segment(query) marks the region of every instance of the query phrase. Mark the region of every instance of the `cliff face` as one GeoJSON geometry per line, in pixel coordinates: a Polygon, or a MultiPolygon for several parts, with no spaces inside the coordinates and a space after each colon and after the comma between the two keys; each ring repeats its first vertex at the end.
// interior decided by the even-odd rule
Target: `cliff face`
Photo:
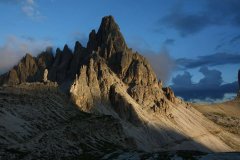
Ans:
{"type": "Polygon", "coordinates": [[[133,53],[127,46],[118,26],[112,17],[108,16],[103,18],[98,32],[92,31],[89,36],[89,41],[87,47],[89,54],[80,70],[79,76],[77,76],[70,91],[74,100],[78,105],[83,107],[87,112],[87,108],[94,109],[95,103],[102,104],[110,102],[114,104],[113,100],[109,99],[109,96],[113,94],[110,90],[113,85],[120,85],[126,93],[139,105],[147,110],[157,111],[165,110],[167,106],[165,103],[168,99],[174,100],[175,98],[173,94],[166,93],[167,97],[164,95],[165,93],[162,89],[161,82],[158,82],[157,78],[146,58],[137,53],[133,53]],[[83,97],[85,98],[78,98],[83,97]]]}

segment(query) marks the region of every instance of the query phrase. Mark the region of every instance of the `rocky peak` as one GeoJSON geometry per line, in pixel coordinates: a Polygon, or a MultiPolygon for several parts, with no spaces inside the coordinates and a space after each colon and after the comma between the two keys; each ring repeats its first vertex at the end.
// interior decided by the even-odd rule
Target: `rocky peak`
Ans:
{"type": "Polygon", "coordinates": [[[123,52],[127,47],[126,43],[120,31],[120,29],[119,27],[112,16],[105,16],[107,17],[103,17],[100,27],[97,33],[97,37],[100,48],[101,46],[110,45],[110,43],[113,43],[113,46],[116,52],[123,52]]]}
{"type": "Polygon", "coordinates": [[[2,78],[1,83],[14,85],[20,83],[22,83],[28,81],[35,81],[37,77],[36,75],[38,71],[38,66],[36,62],[36,59],[33,57],[28,53],[21,59],[21,60],[18,65],[14,66],[9,72],[1,76],[0,78],[1,80],[2,78]]]}
{"type": "Polygon", "coordinates": [[[36,62],[34,56],[33,58],[31,54],[27,53],[25,56],[20,62],[17,67],[19,70],[20,70],[24,68],[27,70],[31,70],[36,68],[36,62]]]}
{"type": "Polygon", "coordinates": [[[63,54],[72,54],[72,52],[69,48],[67,44],[66,43],[63,49],[63,54]]]}
{"type": "Polygon", "coordinates": [[[37,62],[38,66],[42,68],[42,69],[49,68],[50,68],[51,64],[52,65],[54,58],[52,51],[51,52],[48,48],[45,52],[43,52],[38,56],[37,57],[37,62]]]}
{"type": "Polygon", "coordinates": [[[94,30],[92,30],[89,35],[89,40],[87,44],[87,48],[89,52],[91,52],[95,50],[97,50],[97,42],[96,31],[94,30]]]}
{"type": "Polygon", "coordinates": [[[61,63],[67,63],[71,60],[72,56],[72,52],[69,48],[67,44],[65,44],[65,45],[62,52],[62,58],[61,63]]]}
{"type": "Polygon", "coordinates": [[[119,27],[112,16],[105,16],[107,17],[103,17],[102,21],[97,33],[96,32],[94,29],[89,35],[89,40],[87,46],[88,49],[90,53],[93,51],[99,51],[101,55],[109,58],[111,55],[109,54],[113,53],[124,52],[127,48],[126,42],[125,41],[120,31],[120,29],[119,27]],[[108,56],[106,56],[106,51],[108,54],[108,56]],[[101,51],[100,52],[98,48],[100,48],[101,51]]]}
{"type": "Polygon", "coordinates": [[[74,53],[79,52],[83,47],[79,41],[76,41],[74,49],[74,53]]]}
{"type": "Polygon", "coordinates": [[[31,59],[33,58],[31,54],[30,53],[26,53],[26,54],[23,58],[24,60],[31,59]]]}

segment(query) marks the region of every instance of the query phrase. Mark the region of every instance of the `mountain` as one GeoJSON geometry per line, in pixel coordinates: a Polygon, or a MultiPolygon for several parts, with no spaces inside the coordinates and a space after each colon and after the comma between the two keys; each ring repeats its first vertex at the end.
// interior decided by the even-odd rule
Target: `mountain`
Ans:
{"type": "MultiPolygon", "coordinates": [[[[50,117],[48,122],[50,126],[41,132],[47,132],[51,131],[52,137],[57,133],[60,137],[67,129],[72,138],[72,130],[76,133],[83,129],[87,128],[92,132],[82,133],[82,136],[92,135],[88,138],[96,142],[96,146],[100,135],[101,145],[107,138],[110,144],[121,148],[138,150],[148,152],[152,152],[184,150],[189,150],[207,152],[231,152],[240,150],[240,140],[239,136],[228,132],[211,121],[189,104],[174,96],[174,92],[170,88],[162,86],[162,82],[158,80],[152,68],[146,58],[128,48],[119,27],[112,16],[107,16],[102,19],[101,24],[97,32],[93,29],[89,35],[88,47],[84,47],[77,41],[72,52],[66,44],[63,50],[57,49],[54,57],[52,52],[46,51],[35,58],[28,54],[12,69],[0,77],[0,83],[4,84],[3,95],[8,90],[7,86],[13,86],[13,90],[19,93],[18,86],[30,86],[23,90],[26,94],[32,94],[32,91],[28,93],[28,89],[43,80],[43,75],[46,69],[48,70],[48,82],[41,83],[36,92],[49,85],[56,82],[61,91],[55,92],[49,91],[53,97],[63,93],[71,103],[76,109],[70,113],[78,112],[85,113],[87,117],[97,116],[104,117],[112,117],[103,121],[96,118],[89,118],[99,127],[95,128],[88,128],[89,120],[80,117],[81,124],[79,129],[78,126],[79,121],[74,121],[73,127],[65,116],[65,109],[70,108],[62,101],[48,99],[46,106],[50,106],[54,105],[54,110],[48,107],[46,110],[50,117]],[[108,139],[109,135],[104,133],[106,132],[115,135],[116,139],[108,139]],[[53,126],[59,126],[55,134],[50,128],[53,126]],[[61,129],[61,123],[68,124],[66,130],[61,129]],[[59,122],[56,117],[63,119],[59,122]],[[103,130],[103,133],[97,131],[98,129],[103,130]],[[25,82],[36,82],[29,84],[25,82]],[[81,125],[85,125],[85,127],[81,128],[81,125]]],[[[29,123],[34,119],[31,115],[25,115],[25,110],[20,106],[10,112],[1,112],[6,118],[9,123],[16,123],[9,120],[10,117],[21,117],[20,124],[24,122],[29,123]]],[[[11,146],[10,141],[14,140],[18,131],[12,130],[4,125],[0,125],[14,136],[10,137],[6,134],[1,135],[0,141],[10,140],[3,145],[11,146]]],[[[42,121],[45,116],[44,109],[40,104],[36,105],[27,103],[27,107],[32,106],[34,111],[28,108],[27,112],[40,112],[38,121],[42,121]]],[[[35,127],[42,126],[41,122],[29,124],[28,128],[17,128],[27,132],[29,127],[33,138],[34,133],[40,131],[35,127]]],[[[27,138],[20,141],[14,141],[14,143],[26,145],[27,138]]],[[[58,144],[58,140],[54,141],[47,141],[54,146],[58,144]]],[[[77,139],[75,144],[72,146],[82,148],[77,139]]],[[[64,148],[56,151],[58,153],[65,149],[69,151],[68,146],[64,148]]],[[[69,137],[65,137],[61,142],[69,141],[69,137]]],[[[3,105],[4,110],[8,108],[8,105],[3,105]]],[[[36,141],[30,141],[37,147],[36,141]]],[[[83,153],[76,151],[76,155],[83,153]]],[[[98,153],[103,151],[97,148],[98,153]]],[[[41,93],[44,95],[47,90],[41,93]]],[[[88,143],[87,140],[81,143],[88,143]]],[[[27,149],[32,154],[31,150],[27,149]]],[[[49,145],[45,143],[42,145],[49,145]]]]}

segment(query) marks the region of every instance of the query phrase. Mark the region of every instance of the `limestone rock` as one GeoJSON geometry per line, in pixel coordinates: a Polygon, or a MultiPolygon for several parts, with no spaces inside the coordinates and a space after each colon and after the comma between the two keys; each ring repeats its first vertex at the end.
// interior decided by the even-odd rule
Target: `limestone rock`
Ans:
{"type": "Polygon", "coordinates": [[[50,70],[49,73],[49,79],[52,81],[56,81],[61,84],[69,78],[69,71],[71,64],[70,66],[72,59],[73,55],[71,50],[69,49],[67,45],[65,45],[63,51],[62,51],[58,48],[56,51],[56,56],[54,60],[53,65],[50,70]]]}
{"type": "Polygon", "coordinates": [[[142,122],[137,113],[134,109],[134,107],[135,103],[131,101],[127,98],[127,94],[122,94],[125,92],[121,92],[121,87],[118,86],[118,84],[113,84],[110,89],[109,98],[112,105],[112,106],[121,119],[122,119],[131,123],[136,126],[141,125],[142,122]]]}
{"type": "Polygon", "coordinates": [[[43,74],[45,69],[51,67],[53,62],[53,57],[54,59],[52,52],[48,50],[43,52],[36,57],[32,57],[32,55],[28,54],[20,60],[20,62],[15,66],[7,73],[3,75],[0,81],[0,84],[8,84],[13,85],[21,83],[28,82],[42,81],[43,74]]]}
{"type": "Polygon", "coordinates": [[[44,71],[43,78],[43,82],[47,82],[48,80],[48,70],[46,68],[44,71]]]}
{"type": "Polygon", "coordinates": [[[27,55],[23,58],[22,59],[18,65],[17,65],[6,74],[4,79],[5,79],[3,83],[14,85],[15,84],[22,83],[28,81],[34,81],[36,77],[35,76],[38,70],[38,67],[35,58],[34,58],[29,54],[25,54],[27,55]]]}
{"type": "Polygon", "coordinates": [[[89,52],[91,52],[97,49],[97,36],[96,38],[97,34],[96,36],[96,31],[94,30],[93,29],[89,35],[89,40],[87,44],[87,48],[89,52]]]}
{"type": "Polygon", "coordinates": [[[87,57],[88,55],[87,49],[82,46],[80,42],[77,41],[75,44],[74,51],[72,59],[70,66],[70,70],[68,71],[70,75],[70,77],[74,78],[76,74],[79,74],[79,70],[81,66],[87,57]]]}
{"type": "Polygon", "coordinates": [[[114,43],[112,45],[115,52],[123,52],[127,47],[127,46],[123,37],[120,31],[119,27],[116,23],[113,17],[111,16],[107,16],[103,18],[99,29],[97,33],[97,37],[98,45],[102,45],[99,47],[104,47],[110,45],[110,43],[114,43]]]}
{"type": "Polygon", "coordinates": [[[48,49],[44,52],[43,52],[38,56],[37,57],[37,63],[40,69],[41,67],[41,69],[50,68],[52,66],[54,59],[54,55],[53,57],[52,49],[50,48],[46,48],[48,49]]]}
{"type": "Polygon", "coordinates": [[[167,87],[165,88],[163,88],[164,93],[169,101],[173,102],[174,103],[175,102],[175,98],[174,93],[171,88],[167,87]]]}

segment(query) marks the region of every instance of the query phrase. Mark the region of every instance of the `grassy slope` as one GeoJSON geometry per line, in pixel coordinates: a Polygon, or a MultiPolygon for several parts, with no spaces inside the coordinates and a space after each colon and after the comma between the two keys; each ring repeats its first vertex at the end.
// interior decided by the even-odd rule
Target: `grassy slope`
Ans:
{"type": "Polygon", "coordinates": [[[204,115],[209,119],[212,120],[212,121],[228,131],[237,135],[240,135],[240,102],[239,98],[234,100],[222,103],[214,104],[193,104],[194,108],[201,112],[204,115]]]}

